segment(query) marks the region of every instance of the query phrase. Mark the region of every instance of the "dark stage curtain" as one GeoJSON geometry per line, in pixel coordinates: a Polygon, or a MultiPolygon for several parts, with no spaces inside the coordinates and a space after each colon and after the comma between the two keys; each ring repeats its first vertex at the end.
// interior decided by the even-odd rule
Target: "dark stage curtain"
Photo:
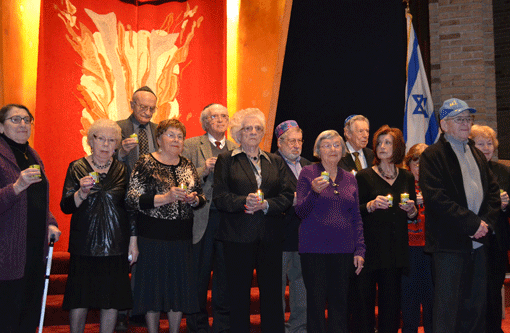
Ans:
{"type": "MultiPolygon", "coordinates": [[[[322,130],[335,129],[343,136],[343,124],[346,117],[352,114],[363,114],[370,120],[371,134],[385,123],[393,127],[402,128],[404,108],[406,55],[405,6],[401,0],[382,1],[378,0],[329,0],[318,2],[294,1],[292,9],[278,104],[275,125],[285,120],[295,119],[304,131],[303,157],[312,158],[314,140],[322,130]]],[[[273,140],[272,151],[276,150],[276,140],[273,140]]]]}

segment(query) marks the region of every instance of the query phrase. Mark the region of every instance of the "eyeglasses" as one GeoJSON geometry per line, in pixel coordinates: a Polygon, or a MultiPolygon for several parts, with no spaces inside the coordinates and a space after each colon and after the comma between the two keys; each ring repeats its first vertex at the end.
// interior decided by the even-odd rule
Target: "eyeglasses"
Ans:
{"type": "Polygon", "coordinates": [[[5,120],[9,120],[13,123],[16,124],[20,124],[22,120],[26,123],[24,124],[32,124],[33,122],[33,121],[32,117],[28,116],[24,117],[18,116],[13,116],[8,118],[5,120]]]}
{"type": "Polygon", "coordinates": [[[334,144],[328,144],[322,145],[319,147],[327,150],[333,149],[332,148],[334,147],[336,149],[343,147],[340,145],[342,144],[336,143],[334,144]]]}
{"type": "Polygon", "coordinates": [[[248,127],[243,127],[242,130],[247,133],[249,133],[253,131],[255,128],[255,131],[259,133],[262,132],[263,132],[264,128],[260,126],[246,126],[248,127]]]}
{"type": "Polygon", "coordinates": [[[144,112],[148,110],[153,113],[157,110],[157,107],[153,106],[155,107],[146,106],[148,105],[138,104],[137,102],[133,102],[140,110],[144,112]]]}
{"type": "Polygon", "coordinates": [[[297,145],[302,145],[304,141],[303,139],[285,139],[284,141],[290,144],[290,145],[294,145],[299,144],[297,145]]]}
{"type": "Polygon", "coordinates": [[[211,121],[223,119],[221,120],[227,120],[229,119],[229,115],[227,114],[216,114],[214,115],[210,115],[209,118],[211,121]]]}
{"type": "Polygon", "coordinates": [[[452,120],[454,123],[459,124],[464,124],[464,123],[468,124],[468,125],[473,123],[474,119],[472,116],[467,116],[469,117],[458,117],[450,118],[447,120],[452,120]]]}
{"type": "Polygon", "coordinates": [[[165,133],[167,134],[162,134],[173,140],[182,141],[184,140],[184,136],[182,135],[177,135],[177,136],[171,133],[165,133]]]}
{"type": "Polygon", "coordinates": [[[94,139],[98,141],[99,143],[103,144],[103,145],[107,143],[109,145],[115,145],[117,140],[112,138],[107,138],[100,136],[93,135],[94,139]]]}

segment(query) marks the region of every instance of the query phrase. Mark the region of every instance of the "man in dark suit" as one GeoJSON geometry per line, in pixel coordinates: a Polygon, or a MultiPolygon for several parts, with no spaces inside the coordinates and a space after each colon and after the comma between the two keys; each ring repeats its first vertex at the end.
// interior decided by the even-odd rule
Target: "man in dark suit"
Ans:
{"type": "MultiPolygon", "coordinates": [[[[157,125],[150,121],[156,109],[157,98],[154,92],[148,86],[144,86],[134,91],[130,105],[133,113],[127,119],[116,121],[122,131],[122,139],[121,146],[117,153],[117,159],[127,164],[129,175],[140,155],[154,152],[158,148],[155,135],[157,125]],[[133,133],[138,136],[132,137],[133,133]]],[[[118,331],[124,331],[128,330],[128,311],[119,311],[116,329],[118,331]]],[[[142,315],[131,318],[130,322],[135,323],[139,322],[143,323],[146,321],[142,315]]],[[[133,289],[136,267],[136,263],[131,270],[132,275],[131,284],[133,289]]]]}
{"type": "MultiPolygon", "coordinates": [[[[306,289],[303,280],[300,256],[298,250],[298,231],[301,220],[296,214],[294,209],[295,201],[295,195],[293,205],[285,213],[285,237],[283,245],[282,266],[282,291],[283,309],[285,313],[286,304],[285,299],[285,292],[288,278],[289,284],[289,296],[290,316],[285,326],[286,333],[307,333],[306,324],[307,313],[306,300],[306,289]]],[[[276,154],[280,155],[286,163],[287,167],[289,185],[294,193],[296,190],[297,180],[303,166],[311,164],[311,162],[301,156],[303,140],[303,134],[296,121],[292,120],[287,120],[278,125],[275,130],[277,141],[278,150],[276,154]]]]}
{"type": "Polygon", "coordinates": [[[154,92],[149,87],[145,86],[135,91],[132,97],[130,104],[132,111],[131,116],[126,119],[117,122],[122,130],[122,139],[121,146],[117,155],[118,159],[126,164],[130,173],[139,157],[141,155],[156,151],[158,148],[156,140],[156,130],[157,124],[150,121],[156,109],[157,98],[154,92]],[[131,137],[134,133],[138,137],[131,137]]]}
{"type": "Polygon", "coordinates": [[[233,142],[226,139],[225,135],[229,122],[229,116],[227,108],[219,104],[210,104],[204,108],[200,116],[200,122],[206,134],[184,140],[184,147],[183,156],[187,157],[195,166],[202,181],[202,188],[207,200],[206,205],[194,212],[193,233],[193,266],[197,275],[200,312],[186,316],[187,326],[190,332],[209,333],[209,325],[207,309],[207,294],[209,282],[211,278],[211,271],[213,271],[212,288],[213,332],[229,332],[229,311],[226,292],[227,287],[224,256],[222,243],[214,239],[219,225],[219,213],[212,201],[214,176],[213,172],[217,157],[221,153],[234,149],[237,145],[233,142]]]}
{"type": "Polygon", "coordinates": [[[374,154],[371,148],[366,148],[369,141],[369,122],[367,118],[361,115],[351,115],[344,121],[344,134],[346,143],[347,153],[339,162],[339,166],[343,169],[350,172],[355,171],[355,172],[372,166],[374,158],[374,154]]]}
{"type": "Polygon", "coordinates": [[[486,233],[492,233],[498,217],[501,203],[498,185],[482,152],[475,148],[473,141],[468,139],[471,131],[475,109],[471,108],[462,100],[454,98],[445,101],[440,110],[440,123],[443,133],[437,142],[426,149],[420,157],[420,186],[423,194],[425,209],[425,224],[426,240],[425,251],[432,253],[432,265],[434,284],[433,331],[438,333],[475,332],[485,332],[486,290],[486,233]]]}

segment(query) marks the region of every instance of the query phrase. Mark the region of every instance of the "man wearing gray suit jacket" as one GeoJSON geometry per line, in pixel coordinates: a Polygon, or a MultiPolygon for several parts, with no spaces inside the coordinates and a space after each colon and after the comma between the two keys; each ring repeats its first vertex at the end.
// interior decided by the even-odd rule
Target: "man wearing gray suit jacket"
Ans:
{"type": "Polygon", "coordinates": [[[212,188],[214,177],[213,172],[217,156],[221,153],[235,148],[237,144],[225,138],[225,132],[229,123],[228,109],[219,104],[212,104],[205,107],[200,116],[200,120],[202,127],[207,133],[203,135],[185,140],[183,155],[193,162],[202,181],[202,186],[207,202],[205,206],[194,212],[193,237],[193,248],[194,268],[197,275],[200,312],[187,316],[187,325],[190,332],[199,333],[209,332],[208,315],[206,307],[207,301],[207,293],[211,272],[213,270],[212,287],[213,332],[229,332],[229,311],[226,292],[227,288],[225,266],[222,243],[214,239],[219,225],[219,213],[212,202],[212,188]]]}
{"type": "MultiPolygon", "coordinates": [[[[148,87],[144,86],[136,90],[133,94],[130,104],[133,113],[127,119],[116,121],[121,129],[122,139],[121,146],[117,154],[117,159],[125,163],[128,169],[129,175],[140,155],[154,152],[158,148],[155,135],[157,125],[150,121],[156,109],[157,98],[154,92],[148,87]],[[132,137],[133,133],[138,136],[132,137]],[[145,134],[140,133],[145,130],[145,134]]],[[[116,329],[118,331],[124,331],[128,330],[128,322],[127,324],[128,311],[124,310],[119,312],[116,329]]],[[[138,323],[142,324],[146,321],[143,316],[135,316],[130,319],[130,323],[138,323]]],[[[132,265],[132,274],[131,285],[133,289],[134,284],[136,265],[132,265]]]]}
{"type": "Polygon", "coordinates": [[[122,130],[122,139],[121,146],[116,157],[128,166],[129,173],[131,172],[140,155],[154,152],[158,149],[155,135],[157,124],[150,121],[156,109],[157,98],[154,92],[149,87],[145,86],[135,91],[133,95],[130,104],[133,113],[127,119],[116,121],[122,130]],[[142,131],[145,131],[146,141],[147,145],[144,152],[143,136],[142,131]],[[132,134],[136,134],[138,137],[131,137],[132,134]]]}

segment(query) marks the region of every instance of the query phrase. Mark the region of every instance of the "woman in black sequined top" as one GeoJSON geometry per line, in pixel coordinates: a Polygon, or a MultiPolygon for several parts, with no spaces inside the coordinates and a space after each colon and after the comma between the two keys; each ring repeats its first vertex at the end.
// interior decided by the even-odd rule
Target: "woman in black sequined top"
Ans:
{"type": "Polygon", "coordinates": [[[143,155],[137,162],[132,173],[127,194],[127,204],[138,212],[137,229],[140,254],[137,267],[134,291],[134,314],[145,314],[149,333],[158,332],[160,311],[167,312],[169,320],[170,332],[178,332],[183,312],[188,313],[198,312],[199,308],[195,285],[196,281],[191,269],[193,210],[205,204],[205,200],[197,171],[189,160],[181,156],[186,129],[177,118],[161,121],[156,130],[156,134],[159,150],[151,154],[143,155]]]}

